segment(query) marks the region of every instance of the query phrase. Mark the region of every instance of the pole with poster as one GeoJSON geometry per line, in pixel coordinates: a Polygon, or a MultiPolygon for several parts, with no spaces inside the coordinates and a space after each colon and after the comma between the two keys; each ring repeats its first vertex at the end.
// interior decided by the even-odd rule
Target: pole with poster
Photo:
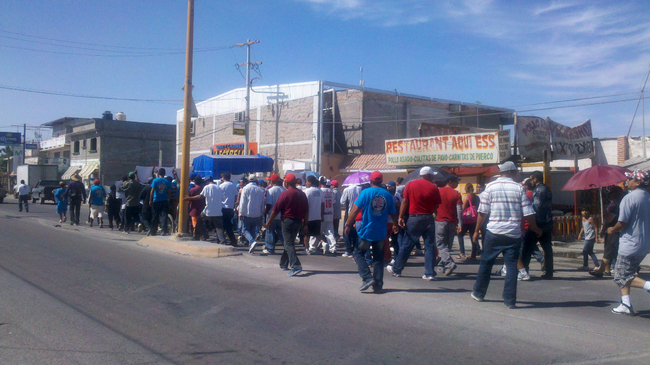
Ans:
{"type": "MultiPolygon", "coordinates": [[[[544,183],[548,186],[549,190],[552,186],[551,176],[550,163],[552,159],[551,153],[550,149],[546,148],[545,147],[543,154],[543,161],[544,165],[543,167],[544,183]]],[[[548,123],[550,119],[548,116],[546,119],[547,123],[548,123]]]]}

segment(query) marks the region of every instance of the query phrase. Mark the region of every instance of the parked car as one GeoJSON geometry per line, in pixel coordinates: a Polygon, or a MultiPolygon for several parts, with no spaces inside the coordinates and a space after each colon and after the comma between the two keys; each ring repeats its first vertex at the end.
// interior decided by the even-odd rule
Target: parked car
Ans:
{"type": "Polygon", "coordinates": [[[59,189],[59,180],[40,180],[32,190],[31,194],[32,204],[39,200],[41,205],[47,200],[55,202],[54,194],[54,190],[59,189]]]}

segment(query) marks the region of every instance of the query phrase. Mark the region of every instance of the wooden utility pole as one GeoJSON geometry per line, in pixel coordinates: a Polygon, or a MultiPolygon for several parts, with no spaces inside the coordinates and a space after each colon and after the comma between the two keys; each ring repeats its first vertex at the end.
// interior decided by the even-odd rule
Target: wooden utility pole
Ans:
{"type": "Polygon", "coordinates": [[[183,128],[181,175],[179,198],[178,234],[187,233],[187,225],[188,217],[187,202],[183,198],[188,195],[189,179],[190,135],[192,106],[192,87],[193,42],[194,4],[194,0],[188,0],[187,37],[186,60],[186,68],[184,90],[184,111],[183,128]]]}

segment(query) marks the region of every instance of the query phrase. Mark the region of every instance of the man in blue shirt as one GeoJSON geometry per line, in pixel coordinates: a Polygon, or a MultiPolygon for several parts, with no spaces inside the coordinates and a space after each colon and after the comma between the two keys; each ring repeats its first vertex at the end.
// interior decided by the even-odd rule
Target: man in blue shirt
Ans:
{"type": "Polygon", "coordinates": [[[160,223],[163,231],[162,235],[165,236],[171,233],[166,231],[166,226],[167,216],[169,212],[169,195],[168,193],[172,186],[170,182],[165,177],[166,172],[164,168],[160,168],[158,172],[158,177],[154,179],[151,185],[151,191],[149,200],[149,204],[152,208],[153,216],[148,236],[153,236],[157,235],[158,225],[160,223]]]}
{"type": "MultiPolygon", "coordinates": [[[[360,241],[354,252],[355,257],[358,267],[359,274],[363,281],[359,290],[364,291],[372,286],[374,292],[381,292],[383,285],[384,255],[384,242],[387,235],[387,228],[388,216],[391,215],[393,222],[397,222],[398,218],[393,196],[386,190],[381,187],[383,176],[379,171],[374,171],[370,176],[371,187],[361,191],[354,203],[346,222],[345,235],[349,234],[358,214],[361,213],[361,220],[357,230],[360,241]],[[370,248],[372,248],[373,264],[372,274],[364,257],[370,248]]],[[[397,232],[397,225],[392,229],[397,232]]]]}
{"type": "Polygon", "coordinates": [[[100,179],[95,179],[91,188],[90,195],[90,213],[89,224],[92,228],[94,219],[98,219],[99,228],[103,228],[103,222],[102,211],[104,211],[104,201],[106,196],[106,192],[103,186],[100,185],[100,179]]]}

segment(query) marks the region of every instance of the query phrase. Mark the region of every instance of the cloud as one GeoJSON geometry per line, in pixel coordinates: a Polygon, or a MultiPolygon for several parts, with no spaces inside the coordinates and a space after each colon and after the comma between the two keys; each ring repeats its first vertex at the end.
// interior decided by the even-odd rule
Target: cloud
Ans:
{"type": "Polygon", "coordinates": [[[310,3],[319,11],[325,12],[331,15],[336,16],[345,21],[356,19],[361,19],[369,21],[374,24],[386,27],[393,27],[403,25],[412,25],[430,22],[431,16],[429,12],[425,10],[426,6],[419,1],[415,0],[402,0],[398,1],[380,0],[296,0],[303,2],[310,3]]]}

